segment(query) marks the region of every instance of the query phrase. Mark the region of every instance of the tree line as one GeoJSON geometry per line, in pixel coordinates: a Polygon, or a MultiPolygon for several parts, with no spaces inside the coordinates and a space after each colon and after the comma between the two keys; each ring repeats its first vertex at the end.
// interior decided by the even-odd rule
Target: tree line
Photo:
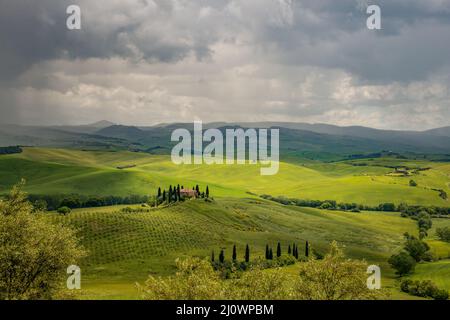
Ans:
{"type": "Polygon", "coordinates": [[[37,211],[56,210],[62,207],[66,207],[72,209],[94,207],[109,206],[126,204],[126,205],[146,203],[149,201],[149,196],[143,195],[115,196],[111,195],[107,196],[88,196],[77,194],[63,195],[65,194],[57,195],[37,195],[29,194],[28,199],[33,205],[37,211]]]}
{"type": "Polygon", "coordinates": [[[0,155],[13,154],[22,153],[22,148],[18,146],[9,146],[7,147],[0,147],[0,155]]]}
{"type": "Polygon", "coordinates": [[[408,217],[417,216],[424,211],[432,216],[445,216],[450,215],[450,207],[438,207],[432,206],[426,207],[424,206],[410,205],[403,203],[396,205],[393,203],[382,203],[376,206],[372,206],[354,203],[348,203],[338,202],[334,200],[309,200],[292,198],[282,197],[283,196],[276,197],[269,195],[260,195],[261,198],[279,203],[285,205],[293,205],[301,207],[307,207],[330,210],[335,210],[356,212],[367,211],[401,212],[403,217],[408,217]]]}

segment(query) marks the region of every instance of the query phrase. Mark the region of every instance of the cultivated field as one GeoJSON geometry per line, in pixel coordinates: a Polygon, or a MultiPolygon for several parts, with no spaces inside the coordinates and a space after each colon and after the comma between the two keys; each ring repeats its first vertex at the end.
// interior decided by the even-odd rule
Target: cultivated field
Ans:
{"type": "MultiPolygon", "coordinates": [[[[387,262],[389,256],[401,250],[403,233],[418,234],[416,221],[400,217],[400,213],[366,212],[354,213],[285,206],[258,198],[263,194],[315,200],[331,200],[369,205],[377,205],[385,202],[443,206],[449,206],[449,202],[439,196],[439,189],[450,193],[449,185],[450,165],[423,160],[371,159],[325,163],[308,160],[280,164],[279,174],[272,176],[260,176],[258,165],[232,166],[174,166],[168,156],[120,151],[115,152],[38,148],[25,148],[22,154],[0,156],[0,193],[5,193],[22,178],[27,179],[26,192],[44,195],[68,194],[125,196],[131,194],[154,195],[159,187],[165,188],[179,183],[190,187],[198,183],[203,189],[207,184],[214,199],[211,203],[200,199],[138,213],[127,213],[120,210],[125,206],[77,209],[65,217],[53,212],[47,213],[47,219],[76,228],[89,255],[82,262],[82,291],[80,296],[84,298],[138,298],[135,282],[142,283],[149,274],[166,275],[173,273],[175,258],[186,256],[208,257],[213,249],[217,255],[222,248],[229,259],[232,246],[237,245],[239,258],[243,259],[245,244],[250,245],[252,258],[263,256],[266,243],[274,247],[279,240],[285,252],[288,244],[297,243],[302,251],[307,240],[317,252],[325,252],[330,242],[336,239],[350,258],[362,259],[382,267],[383,285],[391,289],[394,298],[406,298],[410,297],[399,292],[397,279],[387,262]],[[399,174],[393,167],[406,167],[399,174]],[[409,185],[410,179],[417,182],[416,188],[409,185]]],[[[414,277],[420,279],[430,278],[448,289],[449,265],[448,259],[431,263],[420,264],[414,277]]],[[[435,227],[450,225],[450,219],[433,219],[433,226],[426,240],[436,256],[445,259],[450,257],[450,245],[435,238],[435,227]]],[[[295,266],[286,268],[286,272],[295,273],[295,266]]]]}

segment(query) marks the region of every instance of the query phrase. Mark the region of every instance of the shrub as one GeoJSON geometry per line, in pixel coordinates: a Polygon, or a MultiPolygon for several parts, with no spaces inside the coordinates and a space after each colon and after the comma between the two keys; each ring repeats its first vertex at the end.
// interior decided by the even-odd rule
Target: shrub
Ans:
{"type": "Polygon", "coordinates": [[[427,298],[432,298],[436,300],[447,300],[449,297],[449,293],[445,290],[439,289],[432,281],[428,280],[421,281],[417,281],[406,279],[401,282],[400,288],[402,292],[408,293],[412,295],[427,298]]]}
{"type": "Polygon", "coordinates": [[[416,187],[418,185],[414,180],[410,180],[409,182],[409,186],[414,187],[416,187]]]}
{"type": "Polygon", "coordinates": [[[437,228],[436,230],[436,234],[440,240],[447,242],[450,242],[450,227],[445,227],[441,228],[437,228]]]}
{"type": "Polygon", "coordinates": [[[58,208],[57,211],[59,213],[65,215],[69,214],[71,211],[71,209],[69,207],[65,206],[58,208]]]}

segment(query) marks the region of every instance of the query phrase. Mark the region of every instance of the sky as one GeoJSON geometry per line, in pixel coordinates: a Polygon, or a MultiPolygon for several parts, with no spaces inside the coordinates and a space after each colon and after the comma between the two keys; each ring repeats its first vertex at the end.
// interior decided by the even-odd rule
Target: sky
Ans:
{"type": "Polygon", "coordinates": [[[30,125],[83,124],[104,120],[131,125],[147,125],[176,122],[257,121],[281,121],[337,124],[342,126],[359,125],[385,129],[420,130],[450,125],[450,0],[304,0],[38,0],[0,0],[0,122],[30,125]],[[71,3],[81,7],[81,30],[68,30],[66,26],[66,9],[71,3]],[[381,7],[381,30],[368,30],[366,7],[372,3],[381,7]]]}

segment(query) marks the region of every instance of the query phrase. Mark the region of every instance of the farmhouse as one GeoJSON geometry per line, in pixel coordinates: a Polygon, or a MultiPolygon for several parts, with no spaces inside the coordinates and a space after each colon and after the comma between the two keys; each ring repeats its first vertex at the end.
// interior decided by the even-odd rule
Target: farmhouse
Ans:
{"type": "Polygon", "coordinates": [[[196,190],[186,189],[182,189],[180,190],[180,194],[182,197],[191,198],[197,198],[198,196],[198,194],[196,190]]]}

